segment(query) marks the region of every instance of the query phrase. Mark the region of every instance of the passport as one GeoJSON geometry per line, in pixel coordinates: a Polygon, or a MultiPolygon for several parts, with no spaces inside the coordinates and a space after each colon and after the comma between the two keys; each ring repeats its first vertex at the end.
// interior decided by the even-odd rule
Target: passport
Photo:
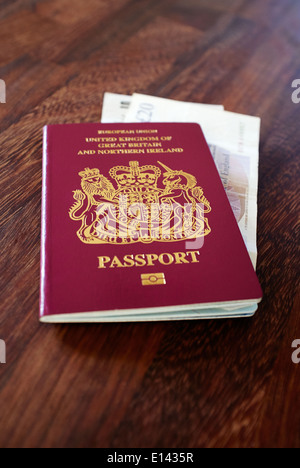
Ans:
{"type": "Polygon", "coordinates": [[[253,316],[262,298],[262,291],[214,161],[200,126],[192,123],[123,123],[119,124],[75,124],[53,125],[44,127],[41,251],[40,321],[48,323],[71,322],[126,322],[244,317],[253,316]]]}

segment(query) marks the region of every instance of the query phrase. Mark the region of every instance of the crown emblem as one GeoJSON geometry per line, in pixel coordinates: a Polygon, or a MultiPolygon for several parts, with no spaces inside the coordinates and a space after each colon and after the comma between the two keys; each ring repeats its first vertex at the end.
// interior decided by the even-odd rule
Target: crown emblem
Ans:
{"type": "Polygon", "coordinates": [[[86,180],[92,178],[98,177],[100,176],[100,172],[99,169],[92,169],[86,168],[84,171],[79,173],[79,176],[82,177],[83,180],[86,180]]]}
{"type": "Polygon", "coordinates": [[[131,161],[128,166],[117,166],[111,169],[109,173],[112,178],[117,182],[119,188],[139,188],[143,187],[154,188],[156,189],[158,180],[161,175],[161,170],[155,166],[147,165],[140,167],[139,162],[135,161],[131,161]]]}

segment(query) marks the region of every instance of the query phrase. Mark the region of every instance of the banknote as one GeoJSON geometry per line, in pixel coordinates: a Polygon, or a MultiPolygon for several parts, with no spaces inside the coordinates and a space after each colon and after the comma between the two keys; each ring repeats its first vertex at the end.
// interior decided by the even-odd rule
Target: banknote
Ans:
{"type": "Polygon", "coordinates": [[[124,122],[126,114],[129,108],[131,101],[131,96],[122,95],[122,94],[109,93],[105,93],[104,97],[102,110],[101,123],[119,123],[124,122]]]}
{"type": "MultiPolygon", "coordinates": [[[[105,93],[104,98],[102,112],[101,123],[119,123],[124,122],[132,100],[132,96],[129,96],[121,94],[109,93],[105,93]]],[[[193,103],[186,103],[178,101],[168,100],[166,98],[166,105],[171,106],[173,103],[176,107],[176,111],[178,111],[178,106],[186,107],[186,105],[193,106],[203,108],[211,108],[217,110],[224,110],[224,107],[220,105],[213,105],[193,103]]],[[[142,119],[146,119],[146,122],[149,117],[149,108],[147,104],[143,110],[143,106],[139,111],[139,121],[143,121],[142,119]]]]}

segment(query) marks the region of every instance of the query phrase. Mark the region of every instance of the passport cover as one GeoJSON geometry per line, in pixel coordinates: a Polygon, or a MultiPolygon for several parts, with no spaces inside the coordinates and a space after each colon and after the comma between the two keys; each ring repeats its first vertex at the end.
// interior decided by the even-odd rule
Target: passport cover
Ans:
{"type": "Polygon", "coordinates": [[[44,128],[41,257],[40,320],[46,322],[83,322],[182,319],[242,316],[253,315],[262,296],[262,291],[209,149],[199,125],[186,123],[148,124],[78,124],[52,125],[44,128]]]}

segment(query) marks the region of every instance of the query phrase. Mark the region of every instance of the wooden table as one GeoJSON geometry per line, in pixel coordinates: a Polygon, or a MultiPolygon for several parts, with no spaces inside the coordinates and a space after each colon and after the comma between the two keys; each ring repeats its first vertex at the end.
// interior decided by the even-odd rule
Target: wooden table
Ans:
{"type": "Polygon", "coordinates": [[[292,341],[300,339],[299,250],[299,197],[300,105],[292,102],[292,82],[300,77],[300,6],[297,0],[53,0],[2,0],[0,11],[0,76],[7,84],[7,103],[0,104],[1,284],[0,337],[7,345],[7,365],[0,364],[0,447],[148,447],[152,448],[243,447],[300,447],[300,367],[292,362],[292,341]],[[38,322],[42,143],[42,128],[46,123],[99,122],[104,91],[129,94],[139,92],[182,100],[226,105],[227,110],[260,116],[262,120],[258,237],[258,274],[266,296],[254,319],[171,323],[56,326],[42,325],[38,322]]]}

